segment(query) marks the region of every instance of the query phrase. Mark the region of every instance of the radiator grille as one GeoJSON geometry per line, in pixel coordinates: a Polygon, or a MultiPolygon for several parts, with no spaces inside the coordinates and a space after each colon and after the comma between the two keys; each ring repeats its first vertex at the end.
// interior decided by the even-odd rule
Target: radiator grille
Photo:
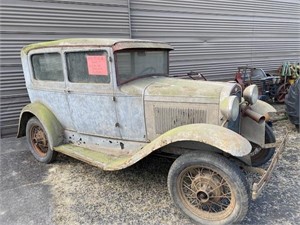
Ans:
{"type": "Polygon", "coordinates": [[[169,108],[158,107],[154,107],[155,123],[155,130],[156,134],[162,134],[167,131],[176,127],[188,124],[201,123],[205,123],[207,120],[207,110],[191,109],[169,108]]]}

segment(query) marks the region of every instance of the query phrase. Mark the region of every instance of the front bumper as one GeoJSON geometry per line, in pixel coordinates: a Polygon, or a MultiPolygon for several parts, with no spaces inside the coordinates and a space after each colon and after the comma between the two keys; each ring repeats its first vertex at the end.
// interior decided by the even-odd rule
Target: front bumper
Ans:
{"type": "MultiPolygon", "coordinates": [[[[250,167],[244,168],[247,170],[251,172],[257,173],[262,176],[261,177],[259,180],[259,181],[253,183],[252,190],[252,199],[255,200],[256,200],[262,191],[264,187],[270,179],[270,178],[275,167],[285,147],[286,140],[288,135],[288,133],[287,132],[283,140],[280,144],[275,153],[268,168],[266,170],[261,168],[254,167],[250,167]]],[[[272,147],[274,147],[277,145],[275,144],[276,145],[272,147]]]]}

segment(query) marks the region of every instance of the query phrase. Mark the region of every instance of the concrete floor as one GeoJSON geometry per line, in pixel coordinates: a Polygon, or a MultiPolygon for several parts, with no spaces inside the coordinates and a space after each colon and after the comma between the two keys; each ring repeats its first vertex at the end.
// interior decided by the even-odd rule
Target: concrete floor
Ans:
{"type": "Polygon", "coordinates": [[[1,179],[0,190],[0,224],[6,225],[7,224],[51,224],[52,207],[51,198],[51,190],[50,185],[45,182],[48,172],[50,166],[38,163],[35,160],[28,149],[24,138],[20,139],[12,138],[7,138],[5,139],[1,139],[0,164],[0,175],[1,179]]]}
{"type": "MultiPolygon", "coordinates": [[[[66,156],[60,155],[54,163],[48,165],[37,162],[33,157],[28,149],[25,139],[8,138],[1,140],[0,163],[1,182],[0,187],[0,225],[13,224],[101,224],[193,224],[172,203],[167,190],[167,174],[172,161],[154,156],[149,157],[127,169],[114,172],[106,172],[94,167],[66,156]]],[[[269,183],[260,198],[256,201],[251,203],[247,216],[242,224],[265,224],[269,225],[282,224],[300,224],[300,190],[299,192],[300,182],[299,178],[300,172],[299,158],[300,154],[300,136],[287,120],[277,122],[273,127],[279,140],[287,128],[290,132],[289,139],[284,153],[269,183]]]]}

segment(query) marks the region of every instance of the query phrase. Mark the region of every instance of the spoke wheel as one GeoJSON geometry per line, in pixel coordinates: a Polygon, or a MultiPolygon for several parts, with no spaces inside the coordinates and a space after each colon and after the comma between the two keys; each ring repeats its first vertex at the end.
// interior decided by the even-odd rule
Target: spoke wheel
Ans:
{"type": "Polygon", "coordinates": [[[177,183],[180,197],[187,208],[191,211],[196,215],[202,218],[209,220],[221,220],[227,217],[231,214],[234,208],[235,204],[235,197],[231,193],[231,188],[227,181],[215,171],[208,167],[193,166],[185,169],[179,176],[177,183]]]}
{"type": "Polygon", "coordinates": [[[283,84],[279,86],[277,90],[276,97],[277,102],[282,103],[284,103],[286,94],[288,93],[288,88],[289,90],[290,84],[288,83],[284,84],[283,84]]]}
{"type": "Polygon", "coordinates": [[[45,163],[49,163],[53,161],[56,158],[57,152],[53,151],[49,146],[48,135],[43,125],[36,117],[33,117],[29,119],[29,120],[26,127],[26,135],[30,150],[34,157],[39,161],[45,163]]]}
{"type": "Polygon", "coordinates": [[[192,152],[183,155],[176,159],[170,169],[168,177],[168,186],[170,194],[176,206],[180,208],[183,213],[198,223],[203,224],[230,224],[241,221],[247,213],[249,201],[249,186],[243,173],[235,164],[224,157],[215,153],[199,152],[192,152]]]}

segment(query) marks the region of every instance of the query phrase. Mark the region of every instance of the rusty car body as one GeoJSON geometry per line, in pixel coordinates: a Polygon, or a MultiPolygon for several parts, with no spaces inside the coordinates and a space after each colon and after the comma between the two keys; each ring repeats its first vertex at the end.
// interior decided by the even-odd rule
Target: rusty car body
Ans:
{"type": "Polygon", "coordinates": [[[251,85],[242,92],[241,86],[233,82],[218,82],[186,80],[169,77],[169,52],[173,48],[166,43],[151,41],[127,39],[66,39],[54,41],[34,44],[24,47],[21,52],[22,62],[26,85],[31,102],[21,111],[18,136],[27,136],[30,149],[37,160],[48,163],[54,160],[57,152],[65,154],[105,170],[117,170],[126,168],[154,152],[170,155],[176,159],[169,172],[168,185],[171,196],[177,206],[187,215],[198,223],[223,224],[241,221],[247,212],[250,197],[248,196],[250,185],[246,184],[246,179],[240,168],[255,168],[263,177],[253,185],[252,198],[256,199],[269,178],[284,147],[284,141],[275,152],[276,142],[272,129],[265,123],[269,118],[268,113],[276,110],[265,102],[257,100],[258,94],[256,85],[251,85]],[[256,168],[272,159],[270,166],[265,170],[256,168]]]}

